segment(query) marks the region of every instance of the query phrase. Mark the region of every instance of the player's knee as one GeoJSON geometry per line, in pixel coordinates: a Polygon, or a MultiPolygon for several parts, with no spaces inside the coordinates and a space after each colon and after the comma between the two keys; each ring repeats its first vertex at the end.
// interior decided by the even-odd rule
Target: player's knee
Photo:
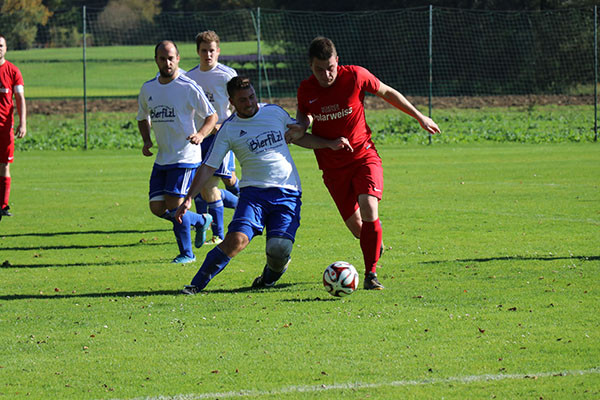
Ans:
{"type": "Polygon", "coordinates": [[[276,237],[267,239],[266,248],[267,264],[270,269],[276,272],[282,272],[290,261],[290,257],[293,246],[293,242],[289,239],[276,237]]]}

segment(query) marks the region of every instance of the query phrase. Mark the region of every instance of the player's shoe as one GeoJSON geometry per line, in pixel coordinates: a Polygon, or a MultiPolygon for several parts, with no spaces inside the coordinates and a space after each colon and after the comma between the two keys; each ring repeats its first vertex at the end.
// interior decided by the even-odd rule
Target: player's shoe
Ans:
{"type": "Polygon", "coordinates": [[[266,289],[271,288],[274,286],[276,282],[273,282],[269,284],[263,282],[263,275],[256,277],[251,286],[252,289],[266,289]]]}
{"type": "Polygon", "coordinates": [[[183,255],[179,255],[172,260],[172,263],[179,264],[186,264],[191,263],[196,261],[196,256],[190,257],[183,255]]]}
{"type": "Polygon", "coordinates": [[[206,240],[206,234],[211,225],[213,219],[211,215],[207,213],[203,214],[202,214],[205,218],[205,222],[204,224],[200,226],[196,226],[195,247],[199,248],[203,246],[206,240]]]}
{"type": "Polygon", "coordinates": [[[213,236],[212,238],[205,241],[204,244],[205,245],[217,245],[223,242],[223,238],[222,240],[219,236],[213,236]]]}
{"type": "Polygon", "coordinates": [[[363,284],[364,289],[369,290],[383,290],[384,286],[378,281],[376,273],[371,272],[364,276],[366,277],[365,278],[363,284]]]}
{"type": "Polygon", "coordinates": [[[4,216],[8,216],[8,217],[12,216],[12,213],[9,212],[10,207],[8,206],[6,206],[0,210],[0,218],[4,216]]]}
{"type": "Polygon", "coordinates": [[[190,295],[195,295],[201,292],[201,290],[199,287],[192,285],[185,285],[183,289],[181,290],[181,294],[190,295]]]}

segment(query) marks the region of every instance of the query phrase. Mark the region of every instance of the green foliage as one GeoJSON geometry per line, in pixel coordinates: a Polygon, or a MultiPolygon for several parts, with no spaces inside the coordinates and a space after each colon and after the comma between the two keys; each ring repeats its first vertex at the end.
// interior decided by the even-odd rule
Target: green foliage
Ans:
{"type": "Polygon", "coordinates": [[[2,34],[7,38],[8,46],[15,49],[26,49],[32,46],[38,30],[38,25],[45,25],[49,17],[52,13],[43,5],[41,0],[4,0],[0,2],[0,27],[2,27],[2,34]]]}
{"type": "MultiPolygon", "coordinates": [[[[442,130],[442,134],[433,136],[433,143],[468,143],[488,141],[497,142],[541,143],[593,141],[594,110],[593,106],[536,106],[529,108],[520,108],[516,107],[504,108],[462,109],[434,109],[433,118],[442,130]]],[[[429,138],[413,119],[395,110],[369,111],[367,117],[375,142],[382,143],[428,143],[429,138]]]]}
{"type": "MultiPolygon", "coordinates": [[[[321,286],[321,274],[328,263],[340,259],[362,266],[359,242],[347,231],[325,189],[311,151],[291,148],[303,181],[302,223],[295,243],[290,268],[274,290],[250,291],[248,286],[264,265],[264,237],[257,236],[201,294],[183,298],[177,291],[192,278],[201,262],[183,266],[168,263],[177,250],[169,222],[152,216],[147,209],[147,183],[153,161],[134,150],[18,153],[13,165],[12,216],[0,220],[0,368],[0,396],[8,398],[210,398],[331,399],[599,398],[600,317],[597,313],[600,261],[596,240],[600,220],[597,213],[600,154],[595,144],[528,145],[479,143],[474,145],[407,146],[379,145],[386,172],[386,185],[380,211],[387,250],[380,262],[379,276],[386,289],[377,293],[360,290],[346,299],[332,299],[321,286]]],[[[200,248],[195,251],[200,261],[211,248],[200,248]]]]}

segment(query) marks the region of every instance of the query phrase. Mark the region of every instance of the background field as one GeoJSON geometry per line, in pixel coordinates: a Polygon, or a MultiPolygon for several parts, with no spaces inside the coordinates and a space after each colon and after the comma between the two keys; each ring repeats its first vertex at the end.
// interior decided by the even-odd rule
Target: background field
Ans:
{"type": "MultiPolygon", "coordinates": [[[[168,263],[177,250],[168,224],[147,212],[147,180],[152,161],[141,156],[138,149],[51,152],[35,151],[19,152],[13,168],[12,217],[0,221],[0,398],[121,398],[190,395],[184,398],[235,398],[239,397],[299,399],[320,398],[599,398],[600,379],[599,283],[598,229],[600,225],[600,154],[595,144],[443,144],[427,146],[380,144],[385,169],[386,187],[381,212],[387,251],[381,261],[380,277],[387,289],[379,294],[361,290],[346,299],[331,299],[320,286],[321,273],[327,264],[340,258],[361,266],[358,242],[346,232],[324,188],[311,151],[293,149],[303,180],[303,215],[290,270],[274,290],[253,292],[246,289],[264,264],[264,239],[256,238],[200,296],[182,298],[177,291],[190,280],[200,263],[179,267],[168,263]]],[[[203,248],[195,253],[201,259],[207,250],[203,248]]]]}

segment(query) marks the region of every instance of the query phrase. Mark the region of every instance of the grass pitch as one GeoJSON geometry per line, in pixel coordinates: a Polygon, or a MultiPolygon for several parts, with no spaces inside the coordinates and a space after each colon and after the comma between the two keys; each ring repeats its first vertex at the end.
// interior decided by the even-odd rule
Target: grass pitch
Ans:
{"type": "Polygon", "coordinates": [[[360,244],[347,232],[323,186],[311,151],[294,148],[294,155],[303,179],[303,214],[288,273],[272,291],[250,291],[248,287],[264,266],[264,239],[258,236],[200,295],[188,298],[177,293],[191,279],[208,249],[196,250],[199,261],[182,267],[168,263],[178,252],[169,225],[147,211],[147,182],[153,160],[142,157],[139,151],[19,152],[13,165],[12,216],[0,222],[0,398],[134,398],[138,397],[311,399],[316,398],[599,398],[600,379],[600,319],[598,315],[600,272],[598,229],[600,225],[600,154],[595,144],[530,145],[507,144],[415,146],[407,145],[379,145],[385,168],[386,187],[380,211],[387,249],[379,273],[385,292],[359,291],[344,300],[330,297],[321,286],[321,273],[331,261],[346,260],[361,268],[360,244]]]}

